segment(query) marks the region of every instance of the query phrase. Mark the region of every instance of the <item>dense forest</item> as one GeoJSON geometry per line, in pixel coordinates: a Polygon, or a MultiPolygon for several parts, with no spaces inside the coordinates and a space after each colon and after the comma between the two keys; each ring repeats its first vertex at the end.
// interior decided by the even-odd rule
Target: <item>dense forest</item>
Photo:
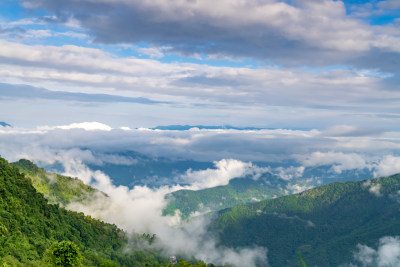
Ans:
{"type": "MultiPolygon", "coordinates": [[[[46,260],[50,251],[54,251],[54,247],[62,245],[64,241],[74,244],[82,257],[80,261],[83,266],[170,266],[168,257],[162,255],[157,251],[145,245],[151,243],[154,237],[148,234],[130,236],[129,241],[127,234],[113,225],[102,222],[80,213],[69,211],[56,204],[49,204],[46,198],[33,187],[31,179],[20,173],[18,169],[4,159],[0,157],[0,266],[45,266],[49,264],[46,260]],[[137,248],[138,243],[147,248],[137,248]]],[[[56,176],[57,181],[61,182],[56,190],[48,195],[56,197],[54,201],[58,200],[67,203],[75,193],[63,190],[69,188],[71,184],[79,184],[81,192],[94,192],[92,189],[71,178],[56,176]],[[75,181],[66,181],[70,179],[75,181]]],[[[28,161],[21,161],[16,164],[32,175],[47,174],[28,161]]],[[[192,266],[192,264],[181,259],[176,266],[192,266]]],[[[52,190],[47,191],[49,185],[43,182],[42,188],[46,193],[52,190]]],[[[204,263],[193,261],[193,266],[206,266],[204,263]]],[[[54,185],[49,186],[54,190],[54,185]]]]}
{"type": "Polygon", "coordinates": [[[172,193],[166,196],[168,200],[168,204],[163,213],[173,215],[176,210],[180,210],[182,217],[186,218],[192,213],[199,210],[210,211],[216,211],[235,206],[235,205],[256,202],[267,199],[275,198],[285,194],[283,188],[287,187],[287,181],[286,181],[272,174],[266,173],[257,179],[250,177],[231,179],[228,185],[214,187],[196,191],[192,190],[180,190],[172,193]]]}
{"type": "Polygon", "coordinates": [[[299,253],[309,266],[338,266],[344,263],[350,263],[353,259],[353,255],[358,243],[374,247],[383,236],[400,236],[400,194],[400,174],[395,176],[372,179],[366,181],[342,183],[338,182],[311,189],[298,194],[286,196],[253,204],[239,205],[220,212],[213,225],[214,229],[220,234],[222,244],[234,247],[240,247],[256,245],[268,248],[268,258],[271,266],[299,266],[299,253]]]}

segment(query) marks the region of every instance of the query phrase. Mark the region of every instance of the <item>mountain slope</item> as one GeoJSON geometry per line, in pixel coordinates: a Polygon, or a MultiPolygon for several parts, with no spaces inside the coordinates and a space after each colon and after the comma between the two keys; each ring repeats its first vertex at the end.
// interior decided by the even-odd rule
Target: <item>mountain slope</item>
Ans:
{"type": "Polygon", "coordinates": [[[255,180],[250,177],[242,178],[237,178],[230,180],[229,184],[227,185],[195,191],[191,190],[180,190],[167,195],[168,204],[163,213],[173,215],[176,210],[180,210],[182,217],[186,218],[192,213],[198,211],[217,211],[240,204],[255,202],[262,200],[269,199],[284,195],[284,189],[287,185],[287,182],[274,175],[266,173],[256,180],[255,180]]]}
{"type": "Polygon", "coordinates": [[[31,180],[32,184],[38,192],[42,193],[49,202],[53,204],[60,204],[64,206],[72,202],[79,202],[83,200],[94,196],[97,193],[105,194],[85,184],[77,178],[68,177],[46,171],[40,168],[30,161],[25,159],[22,159],[12,164],[22,173],[31,180]]]}
{"type": "Polygon", "coordinates": [[[248,205],[240,205],[220,212],[214,224],[214,230],[220,231],[221,243],[225,245],[236,247],[255,245],[268,247],[268,256],[271,266],[300,266],[298,252],[309,266],[338,266],[352,261],[357,244],[364,244],[373,247],[381,237],[400,235],[400,214],[399,209],[400,191],[400,174],[391,177],[387,177],[358,182],[335,183],[315,188],[296,195],[292,195],[248,205]]]}
{"type": "Polygon", "coordinates": [[[72,212],[55,205],[48,204],[43,195],[35,190],[30,181],[13,166],[1,157],[0,160],[0,262],[14,262],[16,266],[42,266],[40,260],[44,252],[55,242],[63,240],[70,240],[78,245],[84,257],[84,264],[88,266],[99,266],[103,264],[119,264],[123,266],[142,266],[146,263],[152,265],[167,260],[152,250],[128,250],[126,234],[114,225],[104,223],[80,213],[72,212]]]}

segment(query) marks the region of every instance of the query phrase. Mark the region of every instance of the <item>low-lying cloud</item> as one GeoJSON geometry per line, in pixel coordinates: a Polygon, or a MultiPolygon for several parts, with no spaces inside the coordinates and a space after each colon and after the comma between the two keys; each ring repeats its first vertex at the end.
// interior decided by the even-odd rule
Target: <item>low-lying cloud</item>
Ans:
{"type": "Polygon", "coordinates": [[[180,189],[192,189],[197,188],[197,183],[193,188],[189,185],[184,187],[178,185],[170,187],[166,186],[154,189],[143,186],[135,186],[132,190],[125,186],[114,186],[108,176],[99,171],[92,171],[79,161],[71,159],[65,165],[66,175],[82,177],[85,182],[90,181],[91,185],[106,193],[108,197],[101,195],[84,203],[71,203],[67,208],[78,211],[117,225],[127,231],[133,233],[151,233],[157,236],[155,246],[171,255],[180,254],[191,255],[206,262],[212,262],[218,264],[234,263],[238,266],[255,266],[255,262],[266,262],[267,249],[263,248],[246,248],[238,250],[218,246],[216,239],[207,232],[207,228],[210,218],[198,217],[194,218],[188,222],[182,222],[178,212],[173,216],[162,216],[162,212],[166,205],[165,195],[180,189]]]}
{"type": "Polygon", "coordinates": [[[0,128],[0,154],[12,161],[26,157],[38,162],[50,158],[49,153],[56,154],[60,152],[71,155],[85,163],[100,166],[107,163],[129,165],[137,163],[136,157],[124,154],[124,152],[137,152],[156,160],[163,157],[172,160],[179,160],[183,159],[207,162],[217,162],[216,168],[200,171],[189,171],[178,179],[181,183],[198,183],[199,189],[205,185],[219,185],[227,183],[232,177],[250,174],[256,176],[269,170],[257,166],[267,167],[256,162],[267,162],[272,164],[270,171],[287,180],[302,177],[308,168],[321,167],[328,167],[334,175],[338,175],[346,171],[357,170],[366,170],[376,177],[390,175],[400,172],[400,157],[398,153],[400,146],[400,132],[383,132],[376,136],[376,132],[364,136],[344,137],[330,136],[326,134],[322,137],[320,130],[297,130],[275,129],[246,130],[230,129],[201,129],[195,128],[183,131],[140,128],[134,129],[123,127],[116,129],[102,123],[94,122],[83,122],[57,126],[43,126],[32,129],[25,129],[6,127],[0,128]],[[204,180],[211,173],[216,177],[213,181],[204,180]]]}
{"type": "Polygon", "coordinates": [[[238,160],[230,159],[223,159],[217,162],[214,162],[216,168],[210,169],[195,171],[190,170],[192,169],[187,170],[185,174],[180,177],[182,182],[190,184],[193,190],[197,190],[214,187],[222,185],[227,185],[231,179],[236,178],[241,178],[246,176],[250,176],[254,179],[258,179],[262,174],[266,172],[270,172],[270,168],[262,168],[255,166],[250,162],[246,163],[238,160]]]}
{"type": "MultiPolygon", "coordinates": [[[[375,249],[368,246],[359,244],[357,247],[357,252],[354,253],[354,258],[358,264],[364,267],[392,267],[399,266],[400,258],[400,238],[397,236],[394,237],[388,236],[380,239],[379,242],[378,247],[375,249]]],[[[351,266],[356,266],[354,265],[348,265],[351,266]]]]}

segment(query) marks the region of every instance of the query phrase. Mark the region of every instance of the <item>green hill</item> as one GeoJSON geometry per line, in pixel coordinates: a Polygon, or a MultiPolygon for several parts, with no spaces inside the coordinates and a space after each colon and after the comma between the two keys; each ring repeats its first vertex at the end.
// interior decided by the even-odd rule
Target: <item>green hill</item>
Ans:
{"type": "Polygon", "coordinates": [[[256,180],[249,177],[232,179],[227,185],[195,191],[191,190],[180,190],[167,195],[168,204],[163,213],[173,215],[176,210],[180,210],[182,217],[186,218],[192,213],[196,211],[217,211],[240,204],[255,202],[284,195],[284,191],[282,188],[286,188],[287,182],[272,174],[265,174],[256,180]]]}
{"type": "Polygon", "coordinates": [[[400,193],[400,174],[395,176],[373,179],[367,181],[342,183],[338,182],[311,189],[299,194],[291,195],[247,205],[240,205],[220,212],[213,225],[213,230],[218,230],[221,240],[221,244],[234,247],[250,246],[254,245],[268,247],[268,258],[271,266],[301,266],[298,254],[299,252],[308,266],[338,266],[352,261],[357,244],[362,244],[374,247],[381,237],[400,235],[400,193]]]}
{"type": "MultiPolygon", "coordinates": [[[[114,225],[104,223],[83,214],[69,211],[56,205],[49,204],[42,194],[35,190],[30,179],[28,179],[15,167],[0,157],[0,264],[6,262],[12,266],[43,266],[41,259],[45,251],[54,243],[64,240],[68,240],[77,244],[84,257],[84,266],[143,266],[147,264],[153,266],[161,262],[167,262],[168,260],[155,251],[149,249],[143,250],[129,248],[126,234],[114,225]]],[[[137,236],[136,240],[143,243],[145,238],[137,236]]]]}
{"type": "Polygon", "coordinates": [[[42,193],[51,204],[60,204],[64,206],[72,202],[79,202],[92,196],[97,193],[103,193],[85,184],[77,178],[73,178],[45,171],[44,169],[40,168],[30,161],[25,159],[22,159],[12,164],[22,173],[31,180],[32,184],[38,192],[42,193]]]}

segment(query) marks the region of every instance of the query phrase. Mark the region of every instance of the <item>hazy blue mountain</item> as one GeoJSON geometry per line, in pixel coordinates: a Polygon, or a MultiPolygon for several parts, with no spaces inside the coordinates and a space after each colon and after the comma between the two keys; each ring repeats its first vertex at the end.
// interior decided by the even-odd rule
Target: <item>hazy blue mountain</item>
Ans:
{"type": "MultiPolygon", "coordinates": [[[[182,184],[180,176],[185,174],[187,170],[196,171],[215,168],[215,163],[208,161],[199,161],[188,159],[178,159],[162,157],[153,157],[134,151],[105,152],[92,150],[85,148],[79,148],[82,150],[88,150],[92,153],[94,158],[99,159],[99,163],[89,162],[83,161],[91,170],[99,170],[110,176],[115,185],[123,185],[131,187],[138,185],[145,185],[151,187],[157,187],[165,185],[182,184]]],[[[373,175],[373,171],[368,169],[363,169],[345,170],[340,173],[334,172],[331,165],[325,165],[327,166],[305,167],[301,176],[291,178],[292,183],[304,184],[306,180],[308,185],[317,186],[338,181],[346,181],[367,179],[373,175]]],[[[299,163],[293,160],[288,160],[281,162],[253,162],[253,165],[260,167],[266,167],[270,168],[271,172],[277,176],[281,175],[280,170],[301,167],[299,163]]],[[[39,166],[51,172],[64,173],[64,168],[60,162],[49,165],[38,162],[39,166]]]]}
{"type": "Polygon", "coordinates": [[[193,128],[204,129],[214,130],[219,129],[224,129],[243,130],[257,130],[268,129],[272,129],[273,128],[268,128],[248,127],[237,127],[228,125],[216,126],[195,125],[194,125],[168,125],[164,126],[158,126],[150,129],[159,130],[177,130],[181,131],[188,130],[193,128]]]}
{"type": "Polygon", "coordinates": [[[0,122],[0,126],[5,127],[13,127],[11,125],[5,122],[0,122]]]}
{"type": "Polygon", "coordinates": [[[262,201],[258,203],[241,205],[219,212],[212,228],[220,234],[221,244],[234,247],[240,247],[256,245],[268,248],[268,258],[271,266],[300,266],[298,252],[309,266],[338,266],[344,263],[351,263],[358,243],[375,247],[379,239],[385,236],[395,236],[400,234],[400,174],[395,176],[372,179],[367,181],[337,182],[305,191],[299,194],[285,196],[275,199],[262,201]]]}

